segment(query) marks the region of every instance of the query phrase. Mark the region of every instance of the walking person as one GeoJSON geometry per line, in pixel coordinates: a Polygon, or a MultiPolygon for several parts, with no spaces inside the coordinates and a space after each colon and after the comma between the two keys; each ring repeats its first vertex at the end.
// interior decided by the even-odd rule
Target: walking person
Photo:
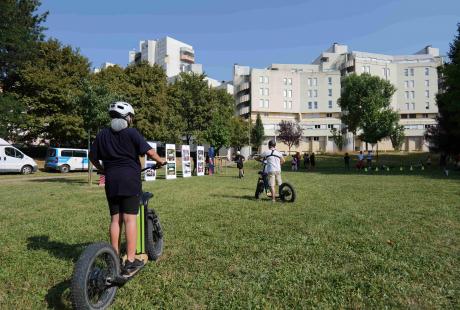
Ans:
{"type": "Polygon", "coordinates": [[[237,167],[239,171],[239,177],[240,179],[244,177],[244,164],[245,158],[242,154],[241,156],[240,150],[239,152],[238,150],[235,159],[235,161],[237,165],[237,167]]]}
{"type": "Polygon", "coordinates": [[[297,171],[297,159],[296,155],[293,155],[292,157],[291,166],[291,170],[293,171],[297,171]]]}
{"type": "Polygon", "coordinates": [[[307,171],[308,170],[310,165],[310,157],[308,153],[306,151],[303,156],[303,159],[304,167],[307,171]]]}
{"type": "Polygon", "coordinates": [[[356,168],[359,169],[359,170],[364,168],[364,155],[362,151],[360,151],[360,153],[358,155],[358,163],[356,164],[356,168]]]}
{"type": "Polygon", "coordinates": [[[345,167],[348,171],[350,168],[350,157],[348,153],[345,153],[344,160],[345,167]]]}

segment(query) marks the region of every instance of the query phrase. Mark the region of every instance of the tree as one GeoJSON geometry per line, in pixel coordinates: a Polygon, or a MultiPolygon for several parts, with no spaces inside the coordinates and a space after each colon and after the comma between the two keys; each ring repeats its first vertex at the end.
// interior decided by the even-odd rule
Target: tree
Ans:
{"type": "Polygon", "coordinates": [[[343,79],[342,90],[342,94],[339,100],[339,104],[343,112],[342,121],[347,125],[348,129],[355,135],[360,128],[361,132],[360,137],[364,142],[374,144],[384,138],[388,137],[399,120],[399,115],[391,107],[391,98],[396,90],[394,86],[389,82],[378,77],[367,74],[356,75],[352,74],[343,79]]]}
{"type": "Polygon", "coordinates": [[[245,146],[249,144],[249,135],[250,123],[237,116],[233,116],[231,119],[231,130],[230,145],[236,149],[240,150],[245,146]]]}
{"type": "Polygon", "coordinates": [[[181,134],[185,139],[187,144],[191,143],[193,138],[195,142],[201,143],[205,140],[203,135],[210,123],[210,120],[213,114],[211,95],[209,87],[204,74],[186,73],[181,73],[176,80],[170,87],[170,104],[173,105],[178,117],[180,126],[179,130],[181,134]]]}
{"type": "Polygon", "coordinates": [[[285,121],[284,120],[279,123],[279,134],[277,138],[287,145],[288,147],[288,152],[289,154],[292,147],[293,146],[298,146],[300,143],[301,138],[303,133],[303,129],[302,128],[299,124],[295,122],[285,121]]]}
{"type": "Polygon", "coordinates": [[[35,14],[41,3],[35,0],[2,0],[0,3],[0,89],[7,91],[14,84],[17,71],[26,62],[36,58],[38,49],[37,43],[43,41],[44,37],[43,31],[47,29],[40,25],[46,20],[48,12],[41,14],[35,14]]]}
{"type": "Polygon", "coordinates": [[[24,119],[24,115],[25,109],[24,105],[20,102],[13,95],[6,93],[0,93],[0,137],[17,142],[20,137],[21,130],[24,119]]]}
{"type": "Polygon", "coordinates": [[[265,134],[264,131],[264,127],[259,113],[257,116],[255,124],[251,131],[251,140],[252,146],[258,150],[259,150],[260,146],[262,145],[265,134]]]}
{"type": "Polygon", "coordinates": [[[345,142],[345,139],[341,131],[336,129],[337,128],[332,128],[331,130],[332,138],[334,142],[340,151],[341,151],[345,142]]]}
{"type": "Polygon", "coordinates": [[[449,62],[439,69],[439,72],[442,77],[442,87],[436,98],[439,113],[437,117],[437,125],[428,129],[426,136],[430,144],[430,149],[435,152],[440,152],[445,154],[454,156],[460,154],[460,22],[457,25],[457,34],[453,41],[450,45],[450,49],[448,53],[449,58],[449,62]]]}
{"type": "Polygon", "coordinates": [[[64,146],[83,146],[86,137],[81,107],[76,99],[82,95],[81,81],[88,78],[90,70],[89,61],[77,51],[68,46],[64,46],[58,41],[52,39],[48,41],[39,43],[39,57],[26,62],[17,73],[17,82],[10,89],[26,107],[25,122],[25,140],[34,140],[39,138],[46,139],[64,146]]]}
{"type": "Polygon", "coordinates": [[[399,151],[401,148],[405,138],[404,130],[404,126],[400,125],[396,125],[390,134],[390,138],[392,145],[394,149],[395,150],[399,151]]]}

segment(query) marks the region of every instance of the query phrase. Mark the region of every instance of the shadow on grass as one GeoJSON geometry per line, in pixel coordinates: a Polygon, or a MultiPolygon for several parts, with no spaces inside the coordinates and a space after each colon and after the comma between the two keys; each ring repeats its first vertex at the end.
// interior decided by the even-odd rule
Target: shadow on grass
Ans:
{"type": "Polygon", "coordinates": [[[71,309],[70,304],[71,306],[70,297],[70,280],[64,280],[49,289],[45,297],[45,299],[48,304],[48,308],[53,309],[71,309]]]}
{"type": "Polygon", "coordinates": [[[221,198],[223,198],[242,199],[254,201],[258,201],[258,200],[257,198],[256,200],[254,196],[246,195],[234,195],[218,194],[214,194],[211,196],[221,198]]]}
{"type": "Polygon", "coordinates": [[[83,243],[73,244],[69,244],[57,241],[50,241],[49,236],[43,235],[38,236],[32,236],[27,239],[27,250],[45,250],[49,253],[56,257],[60,259],[69,260],[75,262],[83,251],[90,243],[89,242],[83,243]]]}
{"type": "MultiPolygon", "coordinates": [[[[78,178],[58,177],[52,177],[50,178],[30,179],[29,182],[48,183],[54,183],[73,184],[88,184],[88,182],[86,179],[78,178]]],[[[93,184],[97,184],[95,183],[93,182],[93,184]]]]}

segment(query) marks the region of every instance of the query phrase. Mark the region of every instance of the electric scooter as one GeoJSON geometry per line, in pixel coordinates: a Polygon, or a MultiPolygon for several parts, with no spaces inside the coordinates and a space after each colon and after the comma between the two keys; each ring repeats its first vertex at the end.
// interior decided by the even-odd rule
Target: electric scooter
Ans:
{"type": "MultiPolygon", "coordinates": [[[[121,265],[122,261],[126,260],[126,255],[120,258],[111,245],[105,242],[99,242],[90,245],[86,248],[79,258],[75,266],[71,282],[71,298],[73,309],[105,309],[113,302],[118,288],[133,278],[136,273],[127,277],[121,274],[121,265]]],[[[163,249],[163,232],[161,227],[159,218],[153,209],[148,207],[149,200],[153,197],[153,193],[141,191],[140,198],[140,206],[137,218],[137,233],[136,258],[143,261],[145,265],[150,260],[156,260],[161,256],[163,249]]],[[[149,167],[141,170],[144,171],[150,169],[158,169],[162,166],[158,164],[153,167],[149,167]]]]}
{"type": "MultiPolygon", "coordinates": [[[[260,198],[260,194],[265,191],[267,197],[270,192],[270,188],[269,184],[268,175],[265,171],[266,162],[265,159],[262,163],[262,170],[258,172],[259,176],[257,183],[255,194],[255,198],[258,199],[260,198]]],[[[280,198],[284,202],[295,202],[296,194],[294,188],[291,184],[287,182],[283,182],[283,183],[279,185],[279,195],[275,198],[280,198]]]]}

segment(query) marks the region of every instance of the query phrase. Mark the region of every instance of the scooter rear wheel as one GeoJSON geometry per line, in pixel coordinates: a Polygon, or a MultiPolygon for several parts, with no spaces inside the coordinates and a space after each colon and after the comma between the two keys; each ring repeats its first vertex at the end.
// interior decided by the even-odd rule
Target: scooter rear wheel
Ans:
{"type": "Polygon", "coordinates": [[[112,246],[103,242],[88,245],[76,263],[71,283],[71,298],[73,309],[106,309],[113,301],[117,290],[117,286],[109,285],[107,279],[113,279],[120,274],[120,263],[119,258],[112,246]]]}
{"type": "Polygon", "coordinates": [[[282,183],[279,188],[279,195],[282,201],[285,202],[294,202],[296,197],[296,195],[295,191],[293,187],[290,183],[282,183]]]}

